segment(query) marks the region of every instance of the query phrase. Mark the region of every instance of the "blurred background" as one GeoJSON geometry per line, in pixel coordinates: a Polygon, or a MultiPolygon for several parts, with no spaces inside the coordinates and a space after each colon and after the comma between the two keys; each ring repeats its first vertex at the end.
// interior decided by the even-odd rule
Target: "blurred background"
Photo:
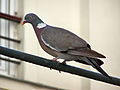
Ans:
{"type": "MultiPolygon", "coordinates": [[[[113,76],[120,77],[120,72],[119,68],[120,64],[120,37],[120,0],[0,0],[0,12],[19,17],[23,18],[27,13],[34,13],[38,15],[44,22],[50,25],[64,28],[71,31],[81,37],[89,43],[93,49],[105,55],[107,58],[102,60],[106,63],[102,67],[108,74],[113,76]]],[[[0,55],[0,90],[53,90],[57,89],[78,90],[120,90],[120,88],[116,86],[97,81],[74,75],[69,74],[64,72],[60,73],[58,71],[43,67],[32,64],[11,58],[0,55]]],[[[33,29],[30,24],[25,24],[24,26],[19,23],[14,22],[0,18],[0,45],[10,48],[22,51],[45,58],[52,59],[53,57],[44,52],[41,48],[38,42],[33,29]]],[[[95,69],[85,65],[72,62],[68,62],[69,65],[75,66],[94,71],[95,69]]]]}

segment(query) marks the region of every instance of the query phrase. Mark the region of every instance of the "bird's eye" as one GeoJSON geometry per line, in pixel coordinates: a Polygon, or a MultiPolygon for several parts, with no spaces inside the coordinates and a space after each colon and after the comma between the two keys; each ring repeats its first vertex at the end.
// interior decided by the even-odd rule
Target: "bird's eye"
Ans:
{"type": "Polygon", "coordinates": [[[32,16],[28,16],[27,20],[28,18],[28,20],[32,20],[32,16]]]}

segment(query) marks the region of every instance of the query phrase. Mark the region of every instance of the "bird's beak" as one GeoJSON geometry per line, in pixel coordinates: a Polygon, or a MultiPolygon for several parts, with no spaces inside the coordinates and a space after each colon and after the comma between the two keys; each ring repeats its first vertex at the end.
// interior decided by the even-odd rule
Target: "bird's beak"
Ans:
{"type": "Polygon", "coordinates": [[[23,25],[28,22],[26,20],[22,20],[21,23],[23,25]]]}

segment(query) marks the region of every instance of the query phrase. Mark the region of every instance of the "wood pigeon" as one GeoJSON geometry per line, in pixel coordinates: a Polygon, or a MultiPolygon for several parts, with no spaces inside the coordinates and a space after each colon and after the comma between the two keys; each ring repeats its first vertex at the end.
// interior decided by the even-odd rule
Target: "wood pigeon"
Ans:
{"type": "Polygon", "coordinates": [[[91,49],[90,45],[84,40],[73,33],[65,29],[57,27],[51,26],[43,22],[36,14],[30,13],[26,15],[24,19],[23,24],[25,23],[29,23],[32,24],[33,27],[39,42],[43,50],[47,52],[49,54],[55,57],[55,58],[52,59],[55,61],[57,61],[57,59],[64,59],[64,61],[62,63],[66,64],[66,61],[72,61],[72,60],[77,62],[85,64],[90,65],[99,71],[99,72],[108,77],[111,77],[100,67],[103,63],[104,62],[97,58],[106,58],[105,56],[91,49]]]}

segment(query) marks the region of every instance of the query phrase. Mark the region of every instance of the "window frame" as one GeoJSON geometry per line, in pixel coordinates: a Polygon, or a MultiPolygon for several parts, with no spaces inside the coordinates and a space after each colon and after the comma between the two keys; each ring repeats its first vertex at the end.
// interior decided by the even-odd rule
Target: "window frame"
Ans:
{"type": "MultiPolygon", "coordinates": [[[[14,48],[14,44],[12,47],[12,43],[20,44],[22,42],[19,40],[15,38],[17,37],[14,37],[14,31],[13,29],[15,29],[15,26],[13,26],[17,24],[15,23],[20,23],[22,19],[22,18],[14,16],[16,13],[16,9],[14,8],[18,6],[14,5],[17,4],[17,0],[2,0],[0,2],[0,4],[5,3],[3,4],[7,6],[4,7],[6,7],[10,10],[6,10],[6,12],[2,13],[0,11],[0,18],[3,18],[1,19],[0,20],[0,26],[4,27],[5,28],[4,32],[0,31],[0,33],[1,33],[5,34],[5,35],[0,35],[1,43],[9,48],[14,48]],[[12,10],[9,9],[13,8],[12,9],[12,10]],[[4,22],[4,23],[2,22],[3,20],[4,22]],[[13,31],[9,31],[11,30],[13,30],[13,31]],[[14,22],[9,22],[12,21],[14,22]],[[7,32],[7,36],[6,33],[6,32],[7,32]],[[4,2],[6,1],[6,3],[4,2]],[[9,30],[7,31],[5,30],[9,30]],[[7,45],[6,43],[7,41],[7,45]],[[10,7],[11,6],[13,7],[10,7]],[[12,15],[9,15],[10,14],[12,15]],[[2,24],[4,25],[1,25],[2,24]]],[[[0,56],[1,61],[0,59],[1,64],[0,68],[3,69],[3,72],[0,71],[1,73],[2,74],[11,76],[10,70],[13,72],[11,73],[16,73],[16,74],[17,77],[17,73],[13,71],[12,70],[11,68],[14,68],[15,65],[14,64],[18,65],[19,63],[20,65],[20,61],[19,60],[15,60],[8,57],[2,56],[1,58],[0,56]],[[11,64],[11,67],[10,66],[11,64]],[[9,70],[6,70],[7,69],[9,70]]],[[[14,77],[15,75],[11,75],[14,77]]],[[[0,8],[1,10],[1,6],[0,8]]]]}

